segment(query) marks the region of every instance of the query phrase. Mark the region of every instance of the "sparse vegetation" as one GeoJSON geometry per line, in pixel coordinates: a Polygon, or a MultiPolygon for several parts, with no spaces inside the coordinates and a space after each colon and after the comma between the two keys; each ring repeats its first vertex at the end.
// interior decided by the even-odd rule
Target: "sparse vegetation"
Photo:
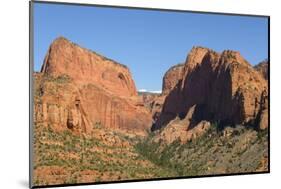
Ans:
{"type": "Polygon", "coordinates": [[[34,146],[34,180],[36,185],[45,185],[45,180],[49,180],[49,184],[65,183],[66,184],[80,182],[98,182],[114,180],[122,180],[148,178],[163,177],[172,176],[169,172],[154,164],[144,158],[137,153],[132,144],[136,140],[117,132],[104,132],[104,128],[100,127],[100,124],[96,124],[95,130],[92,135],[86,135],[83,137],[72,133],[68,130],[61,132],[57,132],[48,127],[41,125],[35,125],[34,146]],[[56,169],[60,170],[57,175],[54,175],[56,169]],[[112,144],[109,141],[114,139],[116,142],[112,144]],[[99,136],[105,136],[101,133],[107,133],[105,138],[99,136]],[[44,172],[44,175],[39,174],[44,172]]]}
{"type": "MultiPolygon", "coordinates": [[[[182,145],[178,140],[169,145],[162,143],[157,143],[153,141],[153,135],[145,141],[139,142],[135,147],[142,156],[159,166],[168,169],[176,175],[174,176],[192,176],[214,174],[248,172],[255,172],[260,165],[260,160],[267,157],[268,150],[267,147],[267,138],[268,134],[267,130],[258,132],[252,129],[239,126],[235,128],[231,128],[231,136],[224,136],[222,131],[219,128],[217,123],[212,125],[210,130],[201,137],[182,145]]],[[[267,164],[263,169],[267,171],[267,164]]]]}
{"type": "Polygon", "coordinates": [[[49,75],[44,75],[44,81],[51,82],[60,83],[58,84],[63,84],[67,83],[71,81],[71,79],[68,75],[64,74],[58,76],[57,77],[49,75]]]}
{"type": "Polygon", "coordinates": [[[94,132],[90,135],[81,136],[74,134],[68,130],[61,132],[55,132],[52,128],[41,125],[35,125],[34,140],[34,168],[35,172],[34,177],[34,185],[45,185],[47,180],[49,184],[65,183],[100,182],[114,180],[121,180],[164,177],[193,176],[226,173],[250,172],[268,170],[266,163],[268,151],[267,144],[268,131],[258,131],[242,126],[238,126],[234,128],[228,128],[230,134],[224,135],[224,130],[220,130],[215,122],[208,131],[203,136],[182,145],[178,140],[168,145],[163,142],[154,142],[154,138],[158,135],[152,132],[145,138],[133,138],[121,133],[108,131],[97,122],[94,126],[94,132]]]}

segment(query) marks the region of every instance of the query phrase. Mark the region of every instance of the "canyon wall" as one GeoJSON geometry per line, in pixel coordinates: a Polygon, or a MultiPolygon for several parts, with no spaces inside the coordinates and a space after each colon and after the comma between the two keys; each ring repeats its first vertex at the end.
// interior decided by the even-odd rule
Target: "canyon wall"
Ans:
{"type": "Polygon", "coordinates": [[[34,121],[39,124],[48,125],[57,130],[61,130],[70,129],[78,133],[91,132],[91,127],[100,126],[111,129],[122,130],[127,132],[144,134],[151,124],[152,119],[150,114],[144,106],[137,94],[136,88],[129,69],[125,66],[81,47],[64,38],[60,37],[51,44],[46,56],[40,73],[34,73],[35,83],[35,102],[34,121]]]}
{"type": "Polygon", "coordinates": [[[180,135],[186,135],[200,124],[204,121],[220,124],[220,126],[235,125],[241,124],[247,126],[253,126],[259,129],[264,129],[268,127],[268,84],[261,74],[254,69],[238,52],[228,50],[218,53],[207,48],[199,47],[194,47],[189,54],[182,69],[181,77],[178,77],[178,81],[167,95],[161,112],[159,118],[153,126],[151,130],[157,130],[161,128],[170,127],[180,135]],[[175,127],[175,123],[182,125],[182,127],[175,127]],[[175,130],[181,130],[179,133],[175,130]]]}

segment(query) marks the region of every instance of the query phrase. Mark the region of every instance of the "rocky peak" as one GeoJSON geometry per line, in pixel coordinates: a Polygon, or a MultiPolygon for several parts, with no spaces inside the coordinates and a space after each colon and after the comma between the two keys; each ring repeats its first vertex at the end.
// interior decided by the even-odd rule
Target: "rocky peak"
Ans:
{"type": "Polygon", "coordinates": [[[226,50],[222,52],[221,57],[221,61],[226,63],[229,64],[233,64],[237,66],[242,66],[251,67],[252,69],[252,65],[245,60],[240,53],[241,52],[230,50],[226,50]]]}
{"type": "Polygon", "coordinates": [[[202,61],[202,60],[206,54],[206,53],[210,51],[210,49],[202,47],[198,46],[200,47],[193,47],[187,57],[186,62],[186,66],[190,67],[188,68],[192,67],[196,66],[196,65],[201,63],[202,61]]]}
{"type": "Polygon", "coordinates": [[[162,94],[168,94],[176,85],[179,81],[182,76],[182,72],[184,67],[184,64],[177,64],[169,69],[165,74],[163,78],[162,90],[162,94]]]}
{"type": "Polygon", "coordinates": [[[184,82],[185,84],[185,80],[191,71],[193,70],[202,63],[205,56],[205,55],[215,53],[211,49],[199,46],[194,46],[196,47],[193,47],[187,57],[183,68],[182,75],[182,83],[181,87],[182,89],[184,82]]]}
{"type": "Polygon", "coordinates": [[[235,125],[239,124],[250,125],[254,125],[259,128],[264,129],[268,127],[267,120],[268,105],[267,90],[267,83],[241,55],[239,52],[227,50],[221,53],[217,53],[209,49],[200,47],[195,47],[190,52],[184,65],[182,76],[178,80],[180,87],[175,87],[170,91],[165,100],[162,111],[152,130],[171,125],[171,121],[178,118],[182,119],[186,117],[191,108],[195,106],[195,109],[192,114],[190,123],[191,125],[186,125],[186,127],[192,128],[203,120],[214,122],[219,122],[223,125],[235,125]]]}
{"type": "Polygon", "coordinates": [[[50,126],[57,131],[69,129],[78,134],[85,133],[90,134],[95,127],[101,127],[135,134],[144,135],[152,120],[150,113],[145,107],[139,105],[136,89],[129,69],[125,66],[92,51],[81,47],[71,42],[63,37],[59,37],[51,44],[46,56],[40,73],[35,73],[35,83],[34,122],[41,125],[50,126]]]}
{"type": "Polygon", "coordinates": [[[122,96],[136,96],[137,94],[136,88],[129,69],[125,66],[114,61],[104,57],[94,52],[87,49],[81,47],[71,42],[63,37],[59,37],[52,43],[48,51],[41,69],[41,72],[51,75],[57,76],[64,74],[70,76],[76,83],[80,85],[93,84],[99,84],[100,87],[112,93],[118,94],[122,96]]]}

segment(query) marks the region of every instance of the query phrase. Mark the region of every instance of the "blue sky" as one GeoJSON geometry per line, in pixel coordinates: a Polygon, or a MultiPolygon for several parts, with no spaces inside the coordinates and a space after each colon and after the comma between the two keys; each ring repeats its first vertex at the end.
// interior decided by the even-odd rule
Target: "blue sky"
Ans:
{"type": "Polygon", "coordinates": [[[162,86],[162,78],[165,72],[173,65],[184,62],[188,53],[193,46],[202,46],[207,47],[219,52],[228,49],[239,51],[252,65],[256,64],[268,57],[268,43],[267,18],[259,17],[228,16],[222,15],[158,11],[152,10],[144,10],[113,8],[91,7],[35,3],[34,10],[34,67],[35,71],[39,71],[48,48],[52,41],[59,36],[63,36],[83,47],[85,47],[116,61],[123,64],[127,65],[130,69],[138,89],[145,89],[151,91],[161,90],[162,86]]]}

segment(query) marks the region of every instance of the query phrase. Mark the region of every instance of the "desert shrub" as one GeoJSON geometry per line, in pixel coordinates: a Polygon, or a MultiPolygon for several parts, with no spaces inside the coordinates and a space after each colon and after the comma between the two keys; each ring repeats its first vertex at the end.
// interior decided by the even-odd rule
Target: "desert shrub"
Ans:
{"type": "Polygon", "coordinates": [[[102,126],[101,122],[96,122],[93,124],[93,128],[100,129],[102,128],[102,126]]]}
{"type": "Polygon", "coordinates": [[[62,75],[61,75],[56,78],[55,79],[56,82],[59,83],[66,83],[70,81],[71,79],[68,75],[64,74],[62,75]]]}
{"type": "Polygon", "coordinates": [[[43,80],[41,81],[46,82],[54,82],[60,84],[62,84],[70,82],[71,80],[70,76],[69,76],[65,74],[60,75],[58,76],[54,76],[49,74],[45,74],[43,80]]]}
{"type": "Polygon", "coordinates": [[[268,129],[264,129],[266,130],[262,130],[258,131],[257,137],[260,142],[261,140],[268,137],[268,129]]]}
{"type": "Polygon", "coordinates": [[[159,149],[160,143],[154,142],[153,141],[147,142],[141,142],[136,144],[135,147],[136,151],[142,155],[144,157],[153,163],[165,169],[169,169],[172,172],[176,173],[176,175],[183,175],[184,171],[184,167],[182,164],[178,163],[174,163],[172,159],[173,159],[176,154],[176,150],[179,148],[180,144],[181,143],[177,140],[172,143],[173,144],[167,145],[165,145],[164,149],[159,152],[159,149]]]}

